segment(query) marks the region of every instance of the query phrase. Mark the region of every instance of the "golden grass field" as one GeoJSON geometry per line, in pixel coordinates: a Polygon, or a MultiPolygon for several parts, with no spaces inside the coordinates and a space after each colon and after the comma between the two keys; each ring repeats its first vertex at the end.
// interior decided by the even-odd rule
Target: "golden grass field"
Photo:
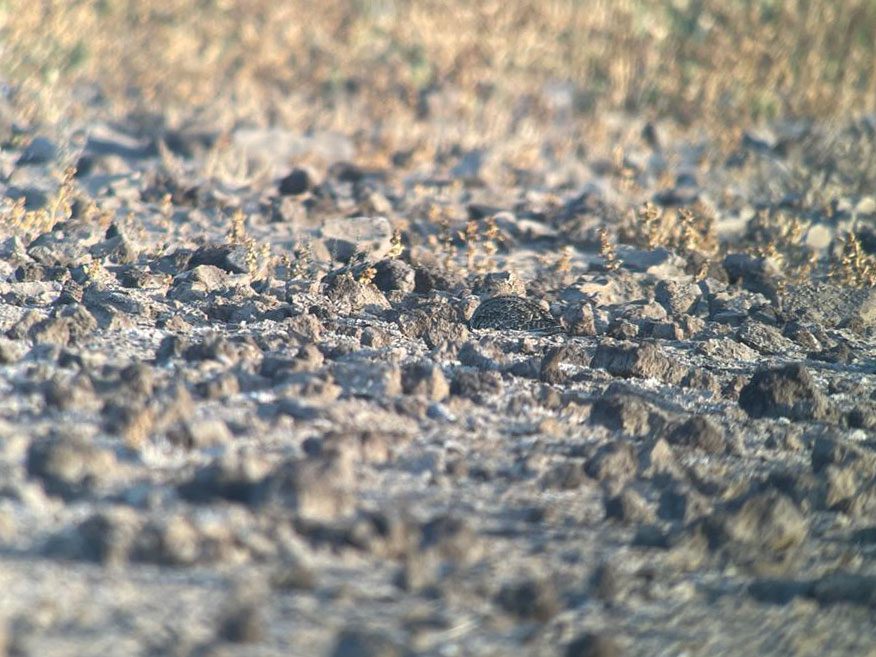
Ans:
{"type": "Polygon", "coordinates": [[[876,4],[868,0],[750,0],[728,3],[717,0],[655,0],[511,2],[368,1],[272,2],[268,0],[22,1],[0,2],[0,64],[6,83],[20,85],[15,104],[25,117],[55,121],[87,111],[83,85],[104,97],[114,112],[167,110],[170,120],[184,120],[215,107],[219,101],[231,101],[233,119],[265,119],[346,127],[345,104],[352,103],[370,119],[407,125],[418,122],[418,96],[433,87],[457,90],[455,106],[447,109],[480,130],[488,123],[506,124],[509,101],[534,93],[550,80],[573,82],[577,89],[576,106],[585,122],[609,109],[640,112],[722,132],[737,130],[759,120],[781,117],[833,118],[876,109],[876,41],[876,4]]]}

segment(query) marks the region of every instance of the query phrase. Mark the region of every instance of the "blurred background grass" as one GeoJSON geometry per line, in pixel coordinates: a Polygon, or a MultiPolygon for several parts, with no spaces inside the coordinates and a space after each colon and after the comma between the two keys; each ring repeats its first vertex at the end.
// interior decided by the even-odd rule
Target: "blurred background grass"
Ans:
{"type": "Polygon", "coordinates": [[[158,112],[169,122],[204,116],[349,130],[352,119],[402,126],[445,117],[463,121],[473,129],[506,131],[517,126],[521,107],[535,118],[556,111],[543,92],[552,85],[566,91],[564,111],[583,121],[607,111],[629,111],[719,131],[777,117],[825,118],[872,111],[876,102],[876,3],[872,0],[538,0],[466,2],[387,0],[289,0],[42,0],[0,0],[0,73],[10,102],[21,120],[55,122],[96,111],[117,116],[158,112]]]}

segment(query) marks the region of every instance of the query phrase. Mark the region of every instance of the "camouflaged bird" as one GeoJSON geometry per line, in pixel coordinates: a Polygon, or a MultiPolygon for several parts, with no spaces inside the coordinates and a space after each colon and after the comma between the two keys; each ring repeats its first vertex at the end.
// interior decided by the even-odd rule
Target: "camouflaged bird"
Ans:
{"type": "Polygon", "coordinates": [[[525,331],[540,335],[552,335],[564,332],[562,327],[552,316],[537,304],[524,298],[510,295],[503,295],[490,298],[481,303],[473,314],[468,325],[473,329],[488,329],[525,331]]]}

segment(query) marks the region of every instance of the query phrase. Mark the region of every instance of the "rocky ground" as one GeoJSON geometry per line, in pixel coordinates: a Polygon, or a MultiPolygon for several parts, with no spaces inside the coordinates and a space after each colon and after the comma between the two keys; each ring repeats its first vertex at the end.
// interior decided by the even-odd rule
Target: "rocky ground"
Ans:
{"type": "Polygon", "coordinates": [[[876,655],[876,295],[861,264],[873,253],[876,203],[865,194],[848,193],[822,212],[788,184],[777,197],[774,186],[813,136],[792,125],[742,137],[730,158],[705,168],[709,142],[662,137],[658,126],[624,118],[624,149],[614,161],[583,153],[527,170],[511,170],[497,149],[449,150],[426,166],[398,156],[391,169],[360,165],[354,144],[338,134],[240,127],[221,142],[210,130],[156,132],[98,123],[68,134],[17,133],[3,145],[0,189],[8,200],[0,260],[0,617],[8,655],[324,655],[328,657],[464,656],[876,655]],[[527,297],[564,329],[552,335],[468,322],[482,301],[498,294],[527,297]],[[858,231],[859,265],[830,253],[849,226],[858,231]],[[653,213],[695,208],[660,236],[653,213]],[[806,218],[795,236],[781,226],[781,212],[806,218]],[[800,249],[823,256],[824,268],[805,271],[800,249]]]}

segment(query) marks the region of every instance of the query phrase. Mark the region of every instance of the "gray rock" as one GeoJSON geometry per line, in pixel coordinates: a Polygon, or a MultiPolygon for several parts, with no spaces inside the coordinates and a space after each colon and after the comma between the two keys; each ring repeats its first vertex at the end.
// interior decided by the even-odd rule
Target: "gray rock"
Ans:
{"type": "Polygon", "coordinates": [[[693,283],[683,283],[676,281],[660,280],[655,289],[655,298],[657,302],[664,306],[669,313],[678,316],[693,312],[702,294],[700,287],[693,283]]]}
{"type": "Polygon", "coordinates": [[[607,497],[605,501],[605,509],[606,517],[619,520],[628,523],[652,522],[656,519],[654,510],[642,496],[632,488],[628,486],[616,495],[607,497]]]}
{"type": "Polygon", "coordinates": [[[355,257],[363,257],[371,261],[377,261],[382,259],[388,254],[392,247],[392,226],[386,217],[379,216],[375,217],[358,217],[329,219],[320,228],[319,235],[334,260],[344,263],[348,263],[355,257]]]}
{"type": "Polygon", "coordinates": [[[402,387],[405,394],[421,395],[432,401],[441,401],[449,395],[450,390],[449,385],[440,367],[433,363],[426,361],[405,366],[402,372],[402,387]]]}
{"type": "Polygon", "coordinates": [[[586,302],[573,305],[565,310],[562,315],[562,322],[569,334],[575,336],[596,336],[596,330],[595,319],[592,306],[586,302]]]}
{"type": "Polygon", "coordinates": [[[72,433],[34,440],[27,451],[26,466],[28,475],[39,479],[48,494],[70,499],[82,496],[98,487],[115,466],[115,459],[112,453],[100,448],[89,441],[72,433]]]}
{"type": "Polygon", "coordinates": [[[178,486],[178,492],[184,499],[199,503],[209,503],[215,500],[225,500],[250,505],[257,504],[262,500],[263,488],[263,481],[267,471],[265,464],[252,457],[231,453],[197,470],[192,478],[178,486]]]}
{"type": "Polygon", "coordinates": [[[288,460],[280,465],[265,479],[261,496],[267,503],[279,503],[295,512],[301,520],[321,522],[330,521],[349,514],[353,509],[355,482],[351,455],[347,452],[341,452],[336,454],[311,458],[288,460]]]}
{"type": "Polygon", "coordinates": [[[814,582],[812,586],[812,595],[820,604],[833,604],[842,603],[876,608],[876,576],[863,574],[836,572],[824,576],[814,582]]]}
{"type": "Polygon", "coordinates": [[[767,560],[779,557],[784,553],[795,548],[805,539],[808,532],[808,521],[791,499],[782,494],[773,491],[750,496],[738,509],[719,512],[709,518],[710,534],[710,544],[714,549],[728,546],[732,549],[744,548],[746,554],[756,558],[763,557],[767,560]]]}
{"type": "Polygon", "coordinates": [[[371,629],[354,629],[348,628],[340,632],[330,653],[330,657],[404,657],[408,654],[406,650],[387,633],[371,629]]]}
{"type": "Polygon", "coordinates": [[[604,633],[599,633],[585,632],[574,639],[568,644],[564,653],[565,657],[622,657],[623,653],[616,639],[604,633]]]}
{"type": "Polygon", "coordinates": [[[627,343],[612,344],[604,343],[598,346],[590,366],[607,370],[611,375],[627,378],[633,377],[640,378],[656,378],[669,383],[678,383],[685,374],[685,370],[676,364],[663,354],[658,346],[652,343],[646,343],[639,345],[627,343]]]}
{"type": "Polygon", "coordinates": [[[124,507],[114,507],[93,514],[72,528],[55,534],[44,544],[43,551],[47,556],[66,559],[90,561],[106,565],[119,565],[128,562],[130,552],[140,529],[141,522],[134,510],[124,507]]]}
{"type": "Polygon", "coordinates": [[[295,168],[280,180],[278,187],[281,195],[300,195],[310,190],[313,186],[315,181],[311,172],[304,168],[295,168]]]}
{"type": "Polygon", "coordinates": [[[334,303],[339,313],[348,314],[358,312],[364,309],[374,311],[390,308],[389,302],[380,290],[372,284],[360,282],[348,273],[342,273],[336,276],[328,277],[324,287],[326,296],[334,303]]]}
{"type": "Polygon", "coordinates": [[[752,417],[785,417],[795,420],[834,421],[838,420],[838,412],[828,398],[817,387],[808,370],[802,364],[793,364],[779,368],[758,371],[740,392],[739,405],[752,417]]]}
{"type": "Polygon", "coordinates": [[[676,426],[668,433],[667,438],[671,444],[695,448],[707,453],[720,454],[730,451],[730,446],[721,427],[706,416],[694,415],[676,426]]]}
{"type": "Polygon", "coordinates": [[[739,329],[736,334],[736,338],[741,342],[764,354],[790,354],[794,349],[793,343],[782,335],[780,331],[774,327],[755,321],[747,320],[739,329]]]}
{"type": "Polygon", "coordinates": [[[505,610],[520,619],[547,622],[560,611],[560,606],[556,590],[553,584],[541,579],[530,578],[503,585],[496,598],[497,604],[505,610]]]}
{"type": "Polygon", "coordinates": [[[31,140],[18,159],[17,165],[21,166],[26,165],[40,165],[47,164],[55,160],[58,155],[58,147],[53,141],[45,137],[39,136],[31,140]]]}
{"type": "Polygon", "coordinates": [[[168,432],[168,439],[174,445],[188,449],[198,449],[223,445],[230,443],[233,437],[225,422],[217,418],[212,419],[190,420],[180,422],[176,427],[172,427],[168,432]]]}
{"type": "Polygon", "coordinates": [[[385,259],[375,264],[376,275],[373,280],[374,285],[380,290],[384,292],[395,290],[407,293],[413,292],[415,288],[415,271],[411,266],[401,260],[393,259],[385,259]]]}
{"type": "Polygon", "coordinates": [[[340,362],[332,364],[331,374],[344,390],[345,394],[369,398],[384,399],[401,394],[403,390],[402,383],[402,373],[399,367],[391,364],[372,362],[340,362]]]}
{"type": "Polygon", "coordinates": [[[631,445],[626,442],[617,442],[600,447],[585,465],[585,471],[589,476],[604,482],[619,491],[627,481],[633,478],[636,474],[638,466],[635,453],[631,445]]]}
{"type": "Polygon", "coordinates": [[[818,282],[789,287],[788,291],[783,300],[783,311],[786,316],[802,323],[816,324],[826,328],[849,328],[856,330],[870,332],[876,327],[876,289],[857,289],[818,282]]]}
{"type": "Polygon", "coordinates": [[[620,431],[626,435],[638,437],[643,437],[657,432],[663,425],[665,420],[662,414],[652,405],[639,397],[631,395],[610,395],[596,400],[593,405],[590,417],[591,423],[601,425],[613,430],[620,431]]]}

